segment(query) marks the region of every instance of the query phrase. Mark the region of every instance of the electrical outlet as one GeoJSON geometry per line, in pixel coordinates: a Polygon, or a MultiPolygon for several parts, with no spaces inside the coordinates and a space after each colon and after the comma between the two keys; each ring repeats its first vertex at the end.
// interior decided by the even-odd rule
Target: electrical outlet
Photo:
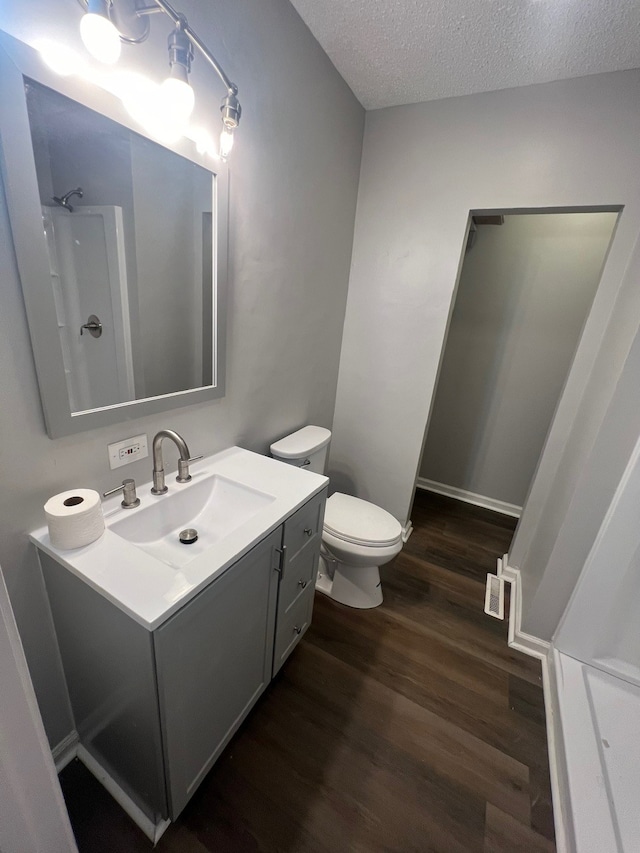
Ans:
{"type": "Polygon", "coordinates": [[[108,445],[109,462],[111,470],[148,456],[148,450],[147,435],[143,434],[108,445]]]}

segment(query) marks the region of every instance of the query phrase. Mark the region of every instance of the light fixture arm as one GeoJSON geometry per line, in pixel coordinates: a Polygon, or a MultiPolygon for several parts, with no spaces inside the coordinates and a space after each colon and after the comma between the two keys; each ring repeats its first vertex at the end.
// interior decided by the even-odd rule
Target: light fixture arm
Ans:
{"type": "Polygon", "coordinates": [[[161,87],[166,103],[173,111],[174,125],[178,118],[187,121],[193,108],[194,94],[189,82],[189,75],[195,48],[208,62],[227,89],[220,106],[222,125],[219,152],[220,159],[226,160],[233,144],[234,132],[239,124],[243,110],[237,96],[239,88],[229,77],[204,42],[190,26],[185,15],[175,9],[168,0],[77,0],[87,13],[81,21],[82,36],[88,49],[100,62],[111,63],[117,60],[120,52],[120,40],[130,44],[140,44],[148,37],[150,30],[149,15],[161,13],[169,17],[174,27],[168,38],[170,77],[163,82],[161,87]],[[105,31],[110,40],[109,44],[110,52],[103,50],[102,41],[98,45],[97,35],[105,42],[105,31]],[[89,35],[96,44],[91,46],[89,35]]]}
{"type": "Polygon", "coordinates": [[[236,96],[239,88],[230,80],[216,59],[194,30],[190,26],[185,16],[180,13],[169,3],[164,0],[155,0],[154,4],[136,7],[136,14],[140,16],[151,14],[160,11],[164,12],[173,22],[175,26],[179,27],[214,69],[227,89],[230,95],[236,96]]]}

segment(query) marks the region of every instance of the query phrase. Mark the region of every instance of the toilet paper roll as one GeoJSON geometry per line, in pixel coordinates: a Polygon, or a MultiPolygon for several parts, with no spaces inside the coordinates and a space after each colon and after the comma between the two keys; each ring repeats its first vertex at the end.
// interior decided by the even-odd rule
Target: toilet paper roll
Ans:
{"type": "Polygon", "coordinates": [[[79,548],[97,540],[102,534],[105,528],[100,496],[96,491],[88,489],[75,489],[58,494],[50,498],[44,506],[51,543],[55,547],[62,550],[79,548]]]}

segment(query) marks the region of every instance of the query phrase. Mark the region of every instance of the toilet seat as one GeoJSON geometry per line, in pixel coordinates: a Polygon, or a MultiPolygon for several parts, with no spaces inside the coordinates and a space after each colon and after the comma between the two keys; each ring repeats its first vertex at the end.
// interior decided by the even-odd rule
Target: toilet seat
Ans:
{"type": "Polygon", "coordinates": [[[324,530],[333,537],[344,542],[371,548],[383,548],[395,545],[402,539],[402,526],[390,513],[372,503],[355,497],[336,492],[326,502],[324,530]]]}

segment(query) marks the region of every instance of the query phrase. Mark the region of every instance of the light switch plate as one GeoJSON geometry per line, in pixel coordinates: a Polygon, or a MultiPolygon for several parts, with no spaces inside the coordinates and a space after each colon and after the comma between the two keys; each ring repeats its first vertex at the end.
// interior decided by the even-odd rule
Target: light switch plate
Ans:
{"type": "Polygon", "coordinates": [[[148,456],[148,449],[147,434],[142,434],[114,443],[108,445],[109,460],[110,468],[114,469],[148,456]]]}

